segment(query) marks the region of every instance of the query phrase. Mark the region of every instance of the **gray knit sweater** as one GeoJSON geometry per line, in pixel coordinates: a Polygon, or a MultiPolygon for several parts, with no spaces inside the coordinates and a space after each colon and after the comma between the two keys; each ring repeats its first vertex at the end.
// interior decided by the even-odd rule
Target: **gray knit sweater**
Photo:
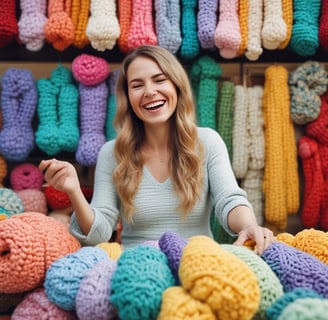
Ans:
{"type": "MultiPolygon", "coordinates": [[[[123,219],[122,244],[126,247],[134,246],[148,240],[158,240],[165,231],[169,231],[177,233],[185,239],[195,235],[203,235],[212,237],[210,226],[210,216],[213,208],[219,221],[229,234],[235,235],[229,228],[227,224],[228,213],[235,207],[239,205],[251,206],[247,199],[246,194],[238,185],[231,167],[226,147],[223,140],[217,132],[208,128],[198,128],[199,136],[205,147],[204,176],[204,186],[201,198],[189,215],[185,219],[176,211],[178,200],[170,177],[162,183],[154,179],[147,167],[143,167],[143,175],[140,187],[135,196],[135,203],[136,211],[133,224],[128,224],[123,219]]],[[[112,173],[116,165],[114,154],[114,139],[105,143],[99,153],[95,173],[94,191],[91,206],[95,214],[94,222],[88,235],[84,235],[79,227],[74,212],[71,219],[70,232],[84,245],[95,245],[101,242],[105,242],[110,239],[120,215],[120,202],[112,178],[112,173]]]]}

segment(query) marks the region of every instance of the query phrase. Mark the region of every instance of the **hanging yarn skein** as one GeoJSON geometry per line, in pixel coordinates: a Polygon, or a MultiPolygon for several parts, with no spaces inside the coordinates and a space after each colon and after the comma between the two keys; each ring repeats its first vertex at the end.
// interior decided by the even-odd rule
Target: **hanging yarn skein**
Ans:
{"type": "Polygon", "coordinates": [[[316,52],[319,46],[319,23],[321,4],[321,0],[293,0],[293,22],[291,39],[289,45],[290,49],[302,57],[313,56],[316,52]]]}
{"type": "Polygon", "coordinates": [[[37,85],[39,96],[37,110],[39,121],[37,129],[35,133],[36,143],[40,149],[49,155],[54,155],[62,151],[74,152],[76,150],[80,136],[78,125],[78,105],[79,99],[77,86],[73,82],[72,72],[67,68],[59,64],[51,73],[50,79],[42,78],[38,80],[37,85]]]}
{"type": "Polygon", "coordinates": [[[283,0],[282,3],[283,16],[283,20],[285,21],[287,29],[287,33],[285,39],[280,43],[279,48],[280,49],[286,49],[289,44],[291,38],[293,25],[293,0],[283,0]]]}
{"type": "Polygon", "coordinates": [[[157,45],[158,41],[157,36],[154,29],[154,24],[152,12],[153,8],[152,0],[133,0],[132,3],[132,16],[131,23],[128,35],[128,45],[130,50],[132,50],[143,44],[153,45],[157,45]]]}
{"type": "Polygon", "coordinates": [[[70,16],[71,12],[71,0],[48,0],[48,19],[44,29],[46,40],[53,45],[54,48],[59,51],[63,51],[67,48],[73,43],[74,39],[74,26],[72,20],[70,16]]]}
{"type": "Polygon", "coordinates": [[[198,4],[197,22],[198,32],[198,37],[201,47],[205,49],[210,49],[215,47],[214,36],[217,23],[218,0],[200,0],[198,4]]]}
{"type": "Polygon", "coordinates": [[[290,114],[290,100],[288,82],[288,72],[286,68],[280,65],[271,65],[265,71],[265,81],[263,95],[263,111],[265,139],[265,163],[263,185],[263,189],[265,200],[265,215],[266,221],[270,226],[278,231],[286,228],[287,219],[287,215],[297,213],[299,208],[299,182],[297,152],[297,147],[294,129],[290,114]]]}
{"type": "Polygon", "coordinates": [[[72,61],[72,71],[75,78],[79,83],[80,107],[80,125],[81,135],[76,153],[76,160],[81,164],[87,166],[92,166],[96,164],[98,154],[101,147],[106,141],[105,132],[108,92],[108,88],[106,82],[110,72],[109,67],[105,59],[87,54],[81,54],[72,61]]]}
{"type": "Polygon", "coordinates": [[[116,42],[120,35],[120,28],[116,12],[116,0],[90,0],[90,16],[87,23],[86,34],[93,48],[99,51],[111,50],[115,46],[116,42]]]}
{"type": "Polygon", "coordinates": [[[241,41],[237,54],[237,56],[241,56],[241,55],[245,54],[246,49],[248,42],[248,32],[249,25],[248,27],[249,5],[249,0],[239,0],[239,4],[238,13],[240,29],[241,41]]]}
{"type": "Polygon", "coordinates": [[[74,36],[73,45],[80,49],[84,48],[84,47],[90,43],[90,41],[87,36],[86,34],[86,30],[89,18],[90,2],[90,0],[72,0],[71,11],[71,16],[72,22],[74,26],[74,36]]]}
{"type": "Polygon", "coordinates": [[[25,161],[35,146],[34,131],[33,133],[32,123],[37,105],[38,98],[36,85],[32,73],[28,70],[11,67],[3,74],[2,81],[1,101],[2,107],[2,129],[0,132],[0,152],[6,160],[15,161],[25,161]]]}
{"type": "Polygon", "coordinates": [[[199,126],[204,127],[209,127],[216,130],[216,106],[218,95],[218,82],[222,72],[221,66],[213,59],[209,56],[205,55],[200,57],[192,64],[190,72],[190,78],[196,103],[196,109],[197,119],[199,126]]]}
{"type": "Polygon", "coordinates": [[[123,53],[127,53],[130,50],[128,38],[132,19],[132,0],[118,0],[118,16],[120,28],[120,35],[117,42],[118,42],[118,46],[123,53]]]}
{"type": "Polygon", "coordinates": [[[31,51],[37,51],[41,50],[44,45],[45,41],[45,37],[44,28],[47,22],[47,18],[46,14],[47,8],[47,0],[20,0],[20,6],[21,12],[20,17],[18,22],[19,38],[22,43],[25,44],[26,48],[31,51]]]}
{"type": "Polygon", "coordinates": [[[16,5],[17,1],[15,0],[2,0],[0,3],[0,48],[2,48],[8,45],[14,40],[15,40],[18,34],[18,24],[16,14],[16,5]]]}
{"type": "Polygon", "coordinates": [[[263,24],[263,0],[257,1],[259,0],[249,0],[249,4],[248,29],[248,38],[246,50],[245,55],[250,61],[256,61],[263,52],[262,45],[261,36],[261,32],[263,24]]]}
{"type": "Polygon", "coordinates": [[[276,50],[285,39],[287,35],[287,28],[286,23],[283,18],[282,5],[283,0],[264,0],[264,16],[262,30],[261,32],[262,38],[263,47],[270,50],[276,50]]]}
{"type": "Polygon", "coordinates": [[[197,13],[196,13],[198,1],[196,0],[181,0],[181,26],[182,42],[178,53],[181,59],[187,61],[191,61],[198,55],[200,48],[200,44],[198,39],[197,30],[197,13]]]}
{"type": "Polygon", "coordinates": [[[180,17],[180,4],[179,0],[172,0],[168,1],[154,0],[155,14],[155,19],[156,33],[158,40],[158,45],[166,49],[172,53],[175,54],[178,50],[181,44],[180,17]]]}
{"type": "Polygon", "coordinates": [[[240,47],[241,43],[241,37],[239,21],[238,14],[238,0],[220,0],[218,24],[215,30],[214,40],[216,46],[219,50],[221,56],[227,59],[230,59],[236,57],[240,47]]]}

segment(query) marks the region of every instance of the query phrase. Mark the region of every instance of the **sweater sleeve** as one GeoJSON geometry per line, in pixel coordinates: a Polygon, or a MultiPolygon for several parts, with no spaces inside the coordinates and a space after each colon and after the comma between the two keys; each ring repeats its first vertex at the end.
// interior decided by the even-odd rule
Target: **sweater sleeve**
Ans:
{"type": "Polygon", "coordinates": [[[93,196],[90,205],[94,212],[95,216],[90,232],[86,235],[83,234],[79,226],[74,211],[71,219],[70,228],[71,233],[80,241],[82,245],[95,245],[99,243],[108,241],[111,237],[117,223],[119,215],[119,201],[113,181],[112,176],[113,171],[116,165],[114,154],[114,141],[112,140],[103,145],[99,153],[95,170],[94,189],[93,196]]]}
{"type": "Polygon", "coordinates": [[[235,236],[237,235],[228,227],[228,216],[230,211],[236,207],[242,205],[252,208],[252,207],[247,198],[246,192],[238,185],[236,178],[233,172],[226,145],[225,144],[219,133],[212,129],[204,128],[202,133],[200,134],[201,138],[204,142],[207,165],[207,172],[211,196],[216,217],[222,226],[230,235],[235,236]]]}

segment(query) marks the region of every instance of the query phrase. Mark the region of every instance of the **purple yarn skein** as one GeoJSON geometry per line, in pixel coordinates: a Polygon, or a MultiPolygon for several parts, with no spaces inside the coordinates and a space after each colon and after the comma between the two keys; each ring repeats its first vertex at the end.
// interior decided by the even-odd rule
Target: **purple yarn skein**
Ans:
{"type": "Polygon", "coordinates": [[[177,234],[168,231],[163,234],[159,240],[159,247],[162,252],[166,255],[168,260],[168,264],[175,279],[177,284],[181,283],[180,282],[178,274],[179,267],[182,254],[184,248],[188,242],[177,234]]]}
{"type": "Polygon", "coordinates": [[[297,288],[309,288],[326,298],[328,297],[328,266],[319,260],[318,258],[298,249],[278,241],[271,244],[264,252],[261,256],[276,274],[283,286],[285,292],[291,291],[297,288]]]}
{"type": "Polygon", "coordinates": [[[32,126],[32,122],[37,105],[37,90],[35,81],[32,74],[29,70],[14,68],[9,68],[4,74],[2,80],[2,90],[1,97],[3,125],[0,135],[0,152],[6,160],[13,161],[23,161],[27,159],[35,144],[34,134],[32,126]]]}
{"type": "Polygon", "coordinates": [[[111,285],[111,279],[117,267],[117,261],[110,259],[104,259],[97,263],[94,267],[87,271],[81,283],[76,296],[76,312],[79,320],[85,320],[92,319],[105,320],[116,319],[117,315],[117,309],[110,303],[111,285]]]}

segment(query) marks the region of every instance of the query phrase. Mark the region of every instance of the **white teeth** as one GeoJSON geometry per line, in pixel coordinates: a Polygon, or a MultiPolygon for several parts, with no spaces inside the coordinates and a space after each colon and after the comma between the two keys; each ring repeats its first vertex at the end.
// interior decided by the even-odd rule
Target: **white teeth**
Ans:
{"type": "Polygon", "coordinates": [[[150,109],[158,107],[163,105],[165,103],[162,101],[159,101],[152,103],[144,107],[147,109],[150,109]]]}

